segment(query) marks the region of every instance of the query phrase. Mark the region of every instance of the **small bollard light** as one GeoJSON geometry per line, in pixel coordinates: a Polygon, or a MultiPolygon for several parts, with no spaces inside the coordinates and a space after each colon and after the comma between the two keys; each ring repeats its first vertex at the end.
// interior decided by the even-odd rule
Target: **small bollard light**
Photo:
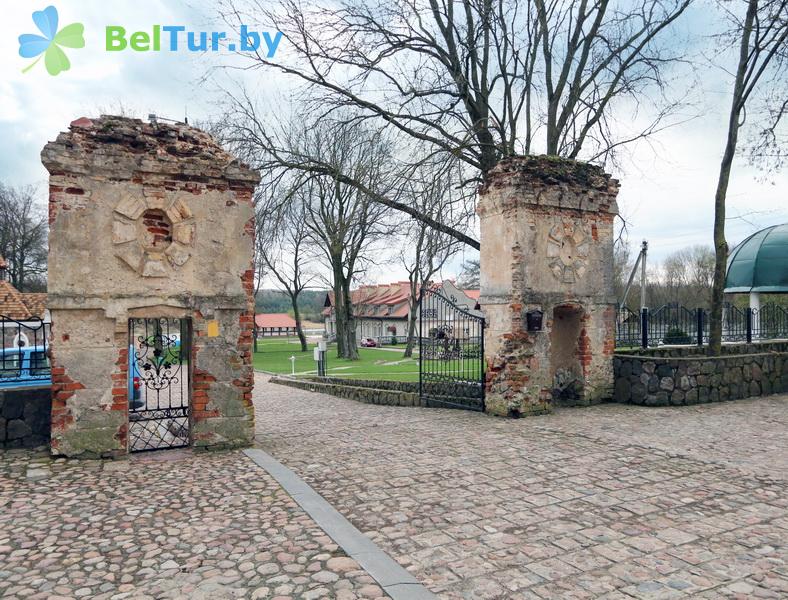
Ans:
{"type": "Polygon", "coordinates": [[[289,360],[291,361],[291,374],[294,375],[295,375],[295,362],[296,358],[295,356],[291,356],[289,360]]]}
{"type": "Polygon", "coordinates": [[[527,329],[529,332],[542,331],[543,312],[540,310],[531,310],[526,313],[526,317],[527,329]]]}

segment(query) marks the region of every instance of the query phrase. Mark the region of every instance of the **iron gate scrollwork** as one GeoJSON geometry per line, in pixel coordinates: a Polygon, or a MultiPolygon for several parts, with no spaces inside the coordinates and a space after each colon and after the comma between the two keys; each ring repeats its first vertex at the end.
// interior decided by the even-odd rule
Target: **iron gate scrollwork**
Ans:
{"type": "Polygon", "coordinates": [[[129,450],[133,452],[187,446],[190,442],[190,416],[189,405],[190,385],[189,370],[190,344],[190,324],[188,319],[156,318],[137,318],[129,320],[129,352],[128,385],[129,409],[129,450]]]}
{"type": "Polygon", "coordinates": [[[419,303],[419,394],[426,406],[484,411],[484,333],[485,319],[479,311],[463,307],[434,289],[424,288],[421,293],[419,303]]]}

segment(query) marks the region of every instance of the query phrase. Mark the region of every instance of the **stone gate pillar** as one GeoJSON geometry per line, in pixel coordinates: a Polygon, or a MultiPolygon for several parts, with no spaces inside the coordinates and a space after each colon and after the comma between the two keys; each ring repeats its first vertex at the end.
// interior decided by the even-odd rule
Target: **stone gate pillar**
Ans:
{"type": "MultiPolygon", "coordinates": [[[[97,119],[80,118],[42,150],[42,162],[50,173],[49,305],[53,321],[52,360],[53,391],[52,414],[52,453],[73,456],[109,456],[127,453],[129,441],[129,370],[160,368],[173,357],[149,343],[150,357],[145,365],[130,367],[129,354],[148,342],[143,336],[130,341],[130,319],[171,320],[189,325],[182,332],[180,384],[188,398],[187,444],[205,447],[230,447],[249,444],[253,438],[251,342],[253,322],[253,279],[252,256],[254,225],[252,195],[260,176],[222,149],[208,134],[183,124],[145,123],[137,119],[103,116],[97,119]]],[[[164,436],[172,423],[161,422],[164,436]]]]}
{"type": "Polygon", "coordinates": [[[481,191],[478,206],[481,232],[481,304],[488,321],[485,338],[485,358],[487,363],[486,406],[494,414],[516,416],[549,412],[554,404],[587,404],[612,396],[615,322],[615,301],[613,285],[613,221],[617,211],[618,182],[595,166],[543,156],[506,158],[491,171],[481,191]]]}

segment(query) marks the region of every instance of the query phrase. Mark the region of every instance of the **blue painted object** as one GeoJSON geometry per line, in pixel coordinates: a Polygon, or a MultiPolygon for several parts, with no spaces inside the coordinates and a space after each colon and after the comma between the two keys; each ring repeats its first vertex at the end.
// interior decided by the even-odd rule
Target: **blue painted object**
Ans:
{"type": "Polygon", "coordinates": [[[142,380],[138,369],[134,346],[130,344],[128,352],[128,395],[130,408],[141,408],[145,403],[141,396],[141,392],[142,380]]]}
{"type": "Polygon", "coordinates": [[[36,387],[51,385],[51,374],[49,361],[44,346],[29,346],[18,348],[3,348],[0,352],[0,389],[36,387]]]}

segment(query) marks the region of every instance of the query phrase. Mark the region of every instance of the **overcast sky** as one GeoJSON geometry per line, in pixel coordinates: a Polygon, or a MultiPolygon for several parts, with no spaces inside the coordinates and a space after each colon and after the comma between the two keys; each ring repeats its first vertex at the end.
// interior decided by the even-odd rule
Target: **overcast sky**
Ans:
{"type": "MultiPolygon", "coordinates": [[[[199,83],[212,64],[213,57],[186,52],[104,52],[104,26],[119,24],[130,30],[150,31],[153,24],[200,28],[210,19],[212,2],[173,0],[57,0],[61,27],[77,20],[85,25],[86,48],[67,51],[72,60],[72,69],[56,77],[49,76],[41,63],[24,75],[22,71],[32,60],[19,57],[17,35],[37,32],[30,13],[45,8],[49,2],[3,1],[5,27],[12,35],[0,36],[0,181],[12,185],[39,184],[44,189],[47,175],[40,163],[39,150],[77,117],[115,111],[121,106],[140,117],[151,113],[181,120],[187,113],[191,122],[203,120],[216,113],[217,91],[215,85],[199,83]]],[[[628,221],[629,241],[636,247],[642,239],[648,239],[654,261],[686,246],[711,243],[714,189],[724,141],[729,83],[722,71],[704,67],[700,89],[695,94],[691,120],[631,149],[632,159],[613,175],[621,180],[620,208],[628,221]]],[[[765,181],[741,158],[734,167],[728,199],[730,217],[727,228],[729,242],[737,242],[761,227],[788,221],[788,172],[765,181]]],[[[280,76],[248,81],[260,94],[281,91],[288,83],[280,76]]],[[[404,274],[394,266],[369,275],[369,280],[383,282],[404,278],[404,274]]],[[[684,26],[703,30],[704,10],[696,9],[684,26]]],[[[452,275],[460,261],[455,261],[444,275],[452,275]]]]}

